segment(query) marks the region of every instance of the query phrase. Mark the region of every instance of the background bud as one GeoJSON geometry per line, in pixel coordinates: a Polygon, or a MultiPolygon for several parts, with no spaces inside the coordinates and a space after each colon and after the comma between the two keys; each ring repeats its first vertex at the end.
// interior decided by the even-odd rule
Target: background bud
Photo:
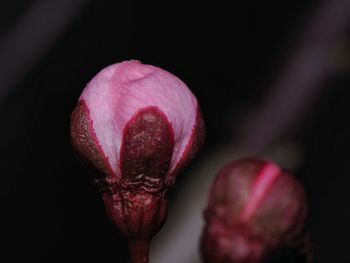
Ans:
{"type": "Polygon", "coordinates": [[[205,211],[206,225],[202,236],[201,245],[204,261],[210,263],[254,263],[263,262],[270,253],[280,247],[290,244],[296,245],[295,241],[301,239],[307,209],[305,192],[302,185],[289,173],[280,169],[272,162],[254,159],[242,159],[228,164],[218,173],[211,190],[208,206],[205,211]]]}
{"type": "Polygon", "coordinates": [[[174,183],[176,174],[195,154],[199,149],[204,139],[204,126],[197,100],[184,83],[172,74],[154,66],[142,64],[138,61],[132,60],[109,66],[96,75],[85,88],[71,117],[71,133],[72,143],[81,158],[97,171],[96,183],[100,187],[108,214],[113,221],[129,238],[131,251],[134,262],[148,262],[148,242],[164,223],[167,207],[165,196],[166,189],[174,183]]]}

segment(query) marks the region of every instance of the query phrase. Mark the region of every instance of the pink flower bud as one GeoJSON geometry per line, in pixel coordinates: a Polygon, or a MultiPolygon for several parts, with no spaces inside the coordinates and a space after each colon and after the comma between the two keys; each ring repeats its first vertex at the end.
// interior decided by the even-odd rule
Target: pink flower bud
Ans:
{"type": "Polygon", "coordinates": [[[263,262],[270,253],[276,249],[297,240],[302,234],[307,209],[306,204],[306,197],[303,187],[294,176],[278,167],[273,162],[251,159],[242,159],[228,164],[218,173],[211,190],[208,206],[205,212],[206,225],[202,237],[202,253],[206,263],[254,263],[263,262]]]}
{"type": "Polygon", "coordinates": [[[154,66],[142,64],[138,61],[132,60],[112,65],[104,69],[93,78],[84,90],[79,99],[78,103],[71,116],[71,133],[72,143],[79,155],[84,160],[100,174],[95,181],[101,188],[107,212],[112,220],[129,238],[131,248],[135,262],[147,262],[148,243],[164,222],[166,216],[167,204],[164,192],[174,183],[176,174],[198,151],[204,139],[204,125],[196,98],[182,81],[168,72],[154,66]]]}

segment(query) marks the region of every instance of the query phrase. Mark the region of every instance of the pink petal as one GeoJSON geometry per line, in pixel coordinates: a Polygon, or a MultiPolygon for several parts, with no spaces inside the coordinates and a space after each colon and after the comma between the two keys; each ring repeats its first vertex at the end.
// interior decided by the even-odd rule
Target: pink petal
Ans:
{"type": "Polygon", "coordinates": [[[109,66],[104,69],[93,78],[84,90],[79,100],[85,101],[89,109],[94,131],[104,153],[107,157],[116,176],[120,178],[120,167],[119,160],[122,141],[123,131],[127,123],[133,116],[137,112],[141,109],[151,106],[158,107],[165,115],[172,126],[174,133],[174,151],[168,174],[173,170],[180,159],[186,147],[189,142],[195,125],[198,106],[197,100],[185,84],[179,79],[170,73],[154,66],[149,65],[145,65],[140,62],[135,60],[131,60],[109,66]]]}

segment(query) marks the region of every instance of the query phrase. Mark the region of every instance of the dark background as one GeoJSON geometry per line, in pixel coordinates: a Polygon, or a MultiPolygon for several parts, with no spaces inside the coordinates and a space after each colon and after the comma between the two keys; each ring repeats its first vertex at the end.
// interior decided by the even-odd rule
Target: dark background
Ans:
{"type": "MultiPolygon", "coordinates": [[[[203,153],[209,152],[219,145],[234,141],[238,133],[240,122],[249,111],[264,100],[267,90],[292,53],[295,42],[299,37],[314,10],[322,2],[314,0],[253,1],[124,1],[85,1],[61,31],[35,54],[24,67],[12,74],[6,72],[7,65],[21,64],[21,55],[12,54],[11,47],[2,45],[31,7],[40,1],[2,1],[0,5],[0,50],[6,49],[7,57],[0,57],[3,72],[2,77],[11,76],[11,81],[3,83],[0,104],[0,158],[1,162],[0,205],[0,262],[127,262],[128,255],[125,239],[115,231],[106,218],[102,201],[86,175],[86,171],[73,154],[69,138],[69,122],[70,114],[85,84],[101,69],[110,64],[133,58],[164,68],[183,79],[200,101],[207,128],[207,138],[203,153]]],[[[283,139],[297,141],[303,154],[300,167],[295,172],[304,183],[308,192],[310,208],[309,223],[314,242],[316,262],[349,263],[348,238],[350,233],[349,186],[350,181],[349,142],[350,129],[348,113],[350,95],[349,88],[349,41],[345,41],[340,66],[322,83],[323,87],[314,102],[294,129],[284,134],[283,139]]],[[[18,39],[20,48],[27,49],[36,36],[33,32],[24,39],[18,39]]],[[[42,14],[40,25],[45,26],[49,21],[50,14],[42,14]]],[[[181,187],[181,178],[175,187],[181,187]]],[[[62,12],[61,16],[70,15],[62,12]]]]}

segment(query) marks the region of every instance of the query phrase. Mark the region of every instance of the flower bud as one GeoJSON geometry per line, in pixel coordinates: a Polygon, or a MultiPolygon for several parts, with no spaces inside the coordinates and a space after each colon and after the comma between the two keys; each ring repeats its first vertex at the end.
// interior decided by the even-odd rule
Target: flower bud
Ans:
{"type": "MultiPolygon", "coordinates": [[[[114,223],[129,237],[132,254],[146,254],[148,243],[164,222],[166,216],[167,204],[164,192],[174,183],[176,174],[198,151],[204,139],[204,125],[196,98],[182,81],[168,72],[154,66],[142,64],[138,61],[132,60],[112,65],[104,69],[95,76],[83,91],[71,116],[71,135],[72,143],[78,154],[88,165],[97,171],[96,182],[100,187],[108,214],[114,223]]],[[[135,262],[147,262],[147,256],[134,256],[135,262]]]]}
{"type": "Polygon", "coordinates": [[[267,256],[276,249],[291,243],[298,239],[302,234],[307,209],[306,204],[306,197],[303,187],[294,176],[278,167],[273,162],[251,159],[242,159],[230,163],[220,170],[213,184],[205,214],[206,225],[202,236],[201,247],[204,260],[208,263],[253,263],[264,262],[267,256]]]}

